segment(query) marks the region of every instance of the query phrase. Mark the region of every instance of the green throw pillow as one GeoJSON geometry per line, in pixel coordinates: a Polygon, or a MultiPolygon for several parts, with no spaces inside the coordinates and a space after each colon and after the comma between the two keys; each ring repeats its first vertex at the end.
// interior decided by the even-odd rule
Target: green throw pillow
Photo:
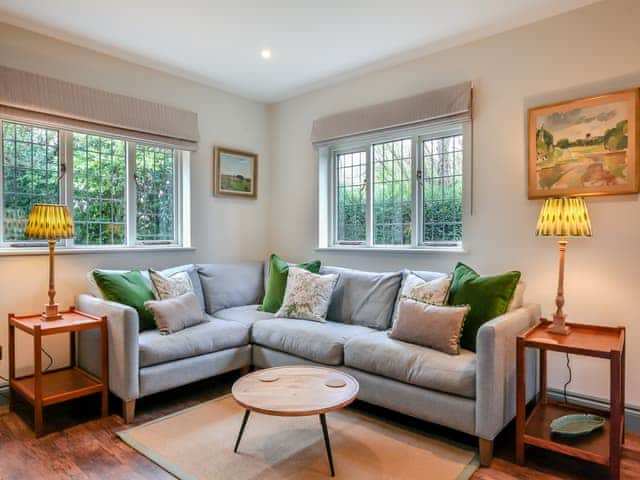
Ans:
{"type": "Polygon", "coordinates": [[[521,276],[521,272],[513,271],[498,275],[486,276],[481,276],[468,266],[459,262],[454,269],[452,282],[450,287],[448,305],[469,305],[471,309],[465,321],[461,341],[462,347],[475,352],[477,332],[483,324],[507,312],[510,303],[521,276]]]}
{"type": "Polygon", "coordinates": [[[139,327],[140,331],[145,330],[155,329],[156,325],[154,320],[153,313],[145,307],[144,302],[156,299],[148,282],[140,271],[133,271],[122,273],[110,273],[94,270],[93,275],[96,282],[105,299],[130,306],[138,312],[140,323],[139,327]]]}
{"type": "MultiPolygon", "coordinates": [[[[280,308],[282,304],[286,288],[289,269],[288,263],[284,261],[276,255],[272,253],[270,260],[269,274],[265,291],[265,296],[262,305],[257,309],[265,312],[276,313],[280,308]]],[[[296,267],[306,270],[313,273],[319,273],[321,261],[313,261],[296,265],[296,267]]]]}

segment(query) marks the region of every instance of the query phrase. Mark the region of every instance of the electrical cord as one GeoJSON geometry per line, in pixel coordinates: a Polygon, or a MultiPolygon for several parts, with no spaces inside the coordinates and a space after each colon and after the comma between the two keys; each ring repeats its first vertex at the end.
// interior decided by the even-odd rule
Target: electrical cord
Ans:
{"type": "MultiPolygon", "coordinates": [[[[43,348],[41,348],[41,352],[48,358],[48,365],[43,369],[43,373],[45,373],[49,371],[52,366],[54,361],[52,356],[43,348]]],[[[0,380],[9,383],[9,380],[5,377],[0,375],[0,380]]]]}
{"type": "Polygon", "coordinates": [[[42,353],[48,358],[49,362],[49,363],[45,369],[44,367],[43,373],[46,373],[52,367],[53,363],[53,359],[51,355],[43,348],[41,348],[42,353]]]}
{"type": "Polygon", "coordinates": [[[569,375],[568,381],[564,384],[563,391],[564,402],[567,403],[567,389],[568,385],[572,382],[572,372],[570,364],[570,358],[568,353],[566,353],[566,364],[569,375]]]}

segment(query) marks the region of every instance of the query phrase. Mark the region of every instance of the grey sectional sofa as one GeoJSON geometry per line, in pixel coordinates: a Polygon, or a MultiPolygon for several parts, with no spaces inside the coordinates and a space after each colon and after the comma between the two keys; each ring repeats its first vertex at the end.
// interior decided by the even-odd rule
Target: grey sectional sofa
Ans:
{"type": "MultiPolygon", "coordinates": [[[[403,274],[365,272],[335,267],[323,267],[321,273],[337,272],[340,276],[330,304],[326,323],[280,318],[256,310],[264,294],[266,267],[260,262],[245,263],[188,265],[171,269],[167,274],[182,270],[188,271],[207,318],[206,322],[167,336],[160,335],[158,331],[139,332],[137,312],[133,308],[101,299],[99,290],[90,282],[91,293],[77,297],[77,308],[88,313],[108,316],[110,379],[110,390],[124,401],[124,421],[132,421],[136,399],[236,369],[261,368],[297,364],[319,364],[345,370],[361,383],[358,399],[479,437],[482,464],[490,461],[494,438],[515,415],[515,336],[535,323],[540,316],[539,305],[524,304],[483,325],[477,335],[477,353],[465,350],[455,357],[424,347],[391,339],[387,336],[403,274]]],[[[98,371],[98,338],[92,330],[78,336],[78,363],[90,371],[98,371]]],[[[536,363],[533,357],[529,365],[527,400],[535,396],[536,363]]],[[[436,272],[412,272],[428,280],[444,275],[436,272]]]]}

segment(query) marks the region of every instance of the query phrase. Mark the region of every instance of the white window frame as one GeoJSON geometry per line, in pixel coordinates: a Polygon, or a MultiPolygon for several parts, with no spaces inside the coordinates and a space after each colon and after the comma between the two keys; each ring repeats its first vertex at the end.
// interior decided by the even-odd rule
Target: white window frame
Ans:
{"type": "Polygon", "coordinates": [[[73,133],[95,135],[124,140],[127,158],[126,211],[126,228],[125,243],[118,245],[76,245],[73,239],[59,240],[56,247],[62,252],[90,252],[165,249],[191,249],[190,194],[190,152],[177,149],[170,145],[138,140],[90,129],[80,128],[69,129],[52,123],[35,121],[17,116],[3,114],[0,119],[0,254],[13,254],[41,252],[47,252],[46,244],[41,241],[22,241],[18,242],[4,241],[4,208],[3,191],[4,165],[3,132],[2,123],[6,122],[56,130],[59,137],[59,165],[66,170],[59,179],[59,202],[67,205],[73,217],[73,133]],[[174,173],[174,232],[173,239],[168,241],[138,241],[136,237],[136,212],[135,151],[137,144],[156,146],[173,149],[174,173]]]}
{"type": "Polygon", "coordinates": [[[420,252],[429,251],[452,252],[466,252],[465,231],[471,211],[472,153],[472,136],[471,121],[458,121],[418,127],[399,129],[390,132],[367,134],[318,146],[318,187],[317,250],[355,250],[401,252],[420,252]],[[462,240],[455,242],[423,242],[423,181],[419,178],[423,161],[423,141],[454,135],[463,135],[463,203],[462,240]],[[395,141],[410,138],[412,145],[412,226],[411,245],[386,245],[374,244],[373,183],[373,145],[395,141]],[[360,242],[338,241],[337,214],[337,156],[346,153],[353,153],[366,151],[367,161],[367,194],[366,241],[360,242]]]}

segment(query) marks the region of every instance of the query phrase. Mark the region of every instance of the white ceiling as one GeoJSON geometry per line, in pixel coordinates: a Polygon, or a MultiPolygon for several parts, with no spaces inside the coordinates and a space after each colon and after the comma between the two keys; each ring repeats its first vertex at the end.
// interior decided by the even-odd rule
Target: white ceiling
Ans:
{"type": "Polygon", "coordinates": [[[223,0],[0,0],[0,20],[132,61],[186,77],[259,101],[276,102],[362,72],[413,58],[437,50],[507,30],[592,3],[597,0],[341,0],[273,0],[269,1],[223,0]],[[263,60],[259,53],[267,47],[272,53],[271,60],[263,60]]]}

